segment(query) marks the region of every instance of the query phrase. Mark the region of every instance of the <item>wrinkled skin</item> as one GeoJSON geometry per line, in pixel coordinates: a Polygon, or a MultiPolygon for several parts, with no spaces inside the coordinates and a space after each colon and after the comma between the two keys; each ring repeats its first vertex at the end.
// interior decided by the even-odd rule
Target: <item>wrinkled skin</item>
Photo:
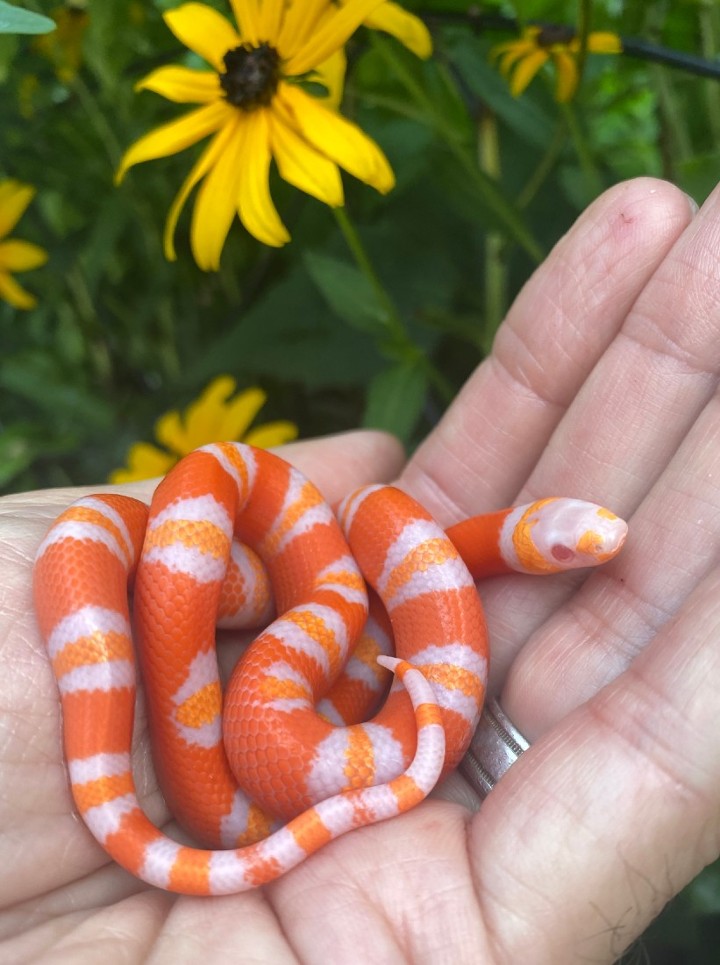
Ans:
{"type": "MultiPolygon", "coordinates": [[[[590,207],[525,286],[498,335],[492,355],[474,374],[442,421],[404,468],[398,444],[382,434],[359,433],[289,446],[284,453],[336,500],[354,485],[396,478],[446,525],[470,514],[555,492],[601,501],[629,519],[632,532],[621,557],[594,575],[542,580],[513,576],[483,586],[492,640],[492,690],[533,745],[480,808],[470,788],[456,775],[429,801],[397,820],[351,833],[263,891],[215,899],[176,898],[147,888],[112,864],[73,815],[61,754],[57,691],[31,613],[31,559],[50,521],[79,491],[56,491],[7,497],[0,502],[0,863],[0,957],[2,961],[163,962],[350,963],[612,963],[660,910],[720,849],[720,569],[720,464],[718,386],[720,347],[720,192],[694,217],[686,196],[665,182],[643,179],[616,186],[590,207]]],[[[156,822],[169,818],[154,781],[141,714],[137,724],[136,769],[146,808],[156,822]]],[[[152,485],[124,488],[148,496],[152,485]]]]}

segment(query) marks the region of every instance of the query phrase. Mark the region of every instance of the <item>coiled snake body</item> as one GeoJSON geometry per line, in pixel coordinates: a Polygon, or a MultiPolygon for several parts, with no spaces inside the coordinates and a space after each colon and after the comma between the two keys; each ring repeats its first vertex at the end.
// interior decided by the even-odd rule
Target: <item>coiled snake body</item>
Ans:
{"type": "Polygon", "coordinates": [[[348,496],[334,514],[313,485],[278,456],[238,443],[204,446],[180,462],[157,488],[150,509],[128,496],[100,495],[80,499],[57,519],[37,552],[34,580],[36,610],[61,695],[65,752],[75,804],[92,834],[118,863],[151,885],[186,894],[228,894],[255,887],[280,876],[340,833],[402,813],[419,802],[462,759],[479,718],[487,679],[486,623],[473,579],[506,572],[548,572],[595,564],[615,556],[625,537],[626,525],[606,509],[576,500],[551,499],[469,520],[444,532],[412,498],[389,486],[368,486],[348,496]],[[182,847],[150,823],[138,804],[130,762],[135,702],[135,665],[132,625],[144,684],[155,764],[172,815],[206,847],[182,847]],[[215,652],[216,627],[266,626],[241,658],[222,696],[215,652]],[[369,721],[388,678],[388,667],[397,675],[383,704],[369,721]],[[128,609],[128,586],[133,590],[133,615],[128,609]],[[365,580],[374,589],[369,608],[365,580]]]}

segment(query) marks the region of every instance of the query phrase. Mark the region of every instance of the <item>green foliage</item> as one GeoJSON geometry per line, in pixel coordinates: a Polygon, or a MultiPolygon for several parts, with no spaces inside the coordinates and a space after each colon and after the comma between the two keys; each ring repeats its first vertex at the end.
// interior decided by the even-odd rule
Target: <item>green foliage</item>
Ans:
{"type": "Polygon", "coordinates": [[[681,892],[639,940],[622,958],[619,965],[634,965],[638,963],[650,963],[654,965],[717,965],[720,942],[720,861],[709,867],[681,892]]]}
{"type": "MultiPolygon", "coordinates": [[[[272,176],[272,193],[294,240],[282,250],[265,248],[235,222],[217,274],[201,273],[188,250],[189,211],[179,221],[176,263],[163,259],[163,221],[198,149],[139,166],[117,187],[112,181],[123,151],[139,136],[188,110],[150,93],[134,93],[134,84],[155,67],[176,62],[199,67],[199,61],[176,41],[161,19],[174,0],[66,4],[39,1],[17,14],[54,16],[60,26],[44,38],[7,38],[0,45],[2,152],[0,175],[35,185],[38,196],[12,234],[48,249],[49,263],[19,280],[39,298],[31,313],[0,304],[0,422],[3,432],[3,488],[12,489],[97,480],[121,463],[130,442],[151,437],[153,423],[164,410],[188,404],[212,377],[227,370],[243,385],[262,384],[270,396],[263,418],[292,417],[305,435],[362,424],[388,427],[413,447],[481,358],[510,300],[531,270],[593,196],[616,180],[644,172],[671,177],[701,200],[716,179],[719,117],[717,84],[637,58],[589,56],[579,95],[567,108],[554,103],[552,67],[545,68],[523,96],[515,99],[488,56],[492,45],[513,36],[512,22],[497,23],[500,16],[574,23],[578,5],[568,2],[486,3],[469,20],[462,0],[431,0],[421,6],[433,31],[434,57],[423,62],[389,36],[361,30],[351,42],[343,111],[381,144],[396,172],[397,187],[385,197],[345,177],[347,224],[333,217],[331,210],[272,176]],[[482,28],[482,15],[495,18],[491,29],[482,28]],[[497,146],[495,162],[487,159],[490,143],[497,146]]],[[[666,3],[645,4],[643,16],[611,0],[595,4],[593,25],[713,55],[717,29],[694,3],[676,6],[665,19],[666,3]]]]}
{"type": "Polygon", "coordinates": [[[407,360],[385,369],[374,378],[369,386],[366,409],[363,422],[366,427],[386,430],[402,438],[407,438],[411,435],[420,415],[428,389],[428,377],[418,360],[407,360]]]}
{"type": "Polygon", "coordinates": [[[43,34],[55,29],[55,23],[51,19],[0,0],[0,34],[43,34]]]}

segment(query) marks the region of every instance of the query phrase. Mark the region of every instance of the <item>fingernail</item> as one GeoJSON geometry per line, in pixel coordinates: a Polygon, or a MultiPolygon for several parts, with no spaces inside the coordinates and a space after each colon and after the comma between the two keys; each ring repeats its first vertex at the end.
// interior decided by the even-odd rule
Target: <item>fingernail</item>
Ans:
{"type": "Polygon", "coordinates": [[[690,195],[686,193],[686,197],[689,205],[692,218],[696,215],[699,210],[699,206],[697,202],[690,195]]]}

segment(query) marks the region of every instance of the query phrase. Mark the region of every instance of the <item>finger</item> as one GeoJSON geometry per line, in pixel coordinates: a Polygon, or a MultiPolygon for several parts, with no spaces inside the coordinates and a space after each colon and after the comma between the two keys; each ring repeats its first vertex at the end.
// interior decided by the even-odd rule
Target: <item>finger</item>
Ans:
{"type": "Polygon", "coordinates": [[[713,193],[687,230],[683,233],[637,299],[622,329],[580,390],[566,418],[562,420],[522,494],[521,499],[555,483],[580,489],[589,498],[604,496],[622,511],[633,510],[661,472],[716,388],[720,361],[718,308],[720,304],[720,265],[716,256],[720,238],[720,188],[713,193]]]}
{"type": "Polygon", "coordinates": [[[492,929],[503,950],[502,961],[584,961],[613,962],[677,891],[718,855],[720,836],[720,738],[717,726],[717,696],[720,686],[720,572],[716,567],[692,594],[680,614],[662,628],[654,645],[642,653],[629,670],[559,724],[518,761],[488,797],[472,826],[471,845],[480,893],[492,929]],[[563,909],[552,917],[552,930],[527,925],[545,920],[552,909],[563,909]]]}
{"type": "MultiPolygon", "coordinates": [[[[720,373],[720,267],[715,256],[720,228],[720,191],[715,192],[661,265],[633,307],[624,328],[593,371],[554,436],[519,499],[533,498],[534,493],[557,490],[604,502],[621,513],[633,509],[651,492],[633,517],[626,552],[604,572],[594,574],[579,597],[572,597],[546,627],[541,624],[573,589],[573,579],[549,587],[523,586],[523,611],[512,624],[495,630],[495,645],[506,664],[521,642],[533,636],[515,663],[502,698],[508,713],[516,714],[518,724],[531,738],[620,672],[702,576],[720,545],[720,524],[716,519],[718,500],[711,474],[716,473],[717,384],[720,373]]],[[[521,591],[506,586],[487,599],[488,614],[495,614],[500,603],[506,612],[516,613],[512,593],[521,591]]]]}
{"type": "Polygon", "coordinates": [[[531,740],[624,671],[650,642],[665,622],[678,612],[691,592],[716,564],[720,542],[720,448],[717,444],[717,428],[720,418],[720,401],[716,394],[700,415],[667,468],[631,519],[631,536],[621,556],[611,565],[596,573],[536,631],[513,664],[503,691],[503,706],[531,740]]]}
{"type": "Polygon", "coordinates": [[[498,333],[491,355],[476,371],[436,429],[412,459],[402,476],[402,484],[446,525],[485,509],[500,508],[513,500],[541,454],[562,415],[621,326],[634,302],[692,216],[688,198],[671,184],[652,179],[638,179],[611,188],[587,210],[524,287],[498,333]]]}

